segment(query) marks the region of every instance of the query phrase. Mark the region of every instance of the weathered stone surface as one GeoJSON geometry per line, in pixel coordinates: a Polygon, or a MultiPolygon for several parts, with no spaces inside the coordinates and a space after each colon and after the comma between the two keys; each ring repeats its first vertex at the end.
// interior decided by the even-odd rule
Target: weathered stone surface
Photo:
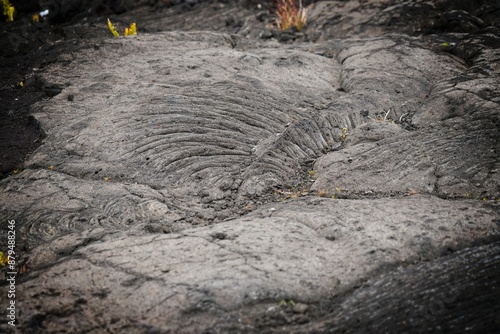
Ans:
{"type": "Polygon", "coordinates": [[[499,280],[499,247],[498,242],[475,248],[468,248],[448,256],[442,257],[434,261],[394,269],[390,274],[368,280],[355,288],[352,294],[332,299],[326,296],[314,304],[308,305],[304,315],[295,311],[297,305],[304,309],[303,303],[283,302],[279,305],[257,305],[245,308],[245,313],[240,309],[225,313],[225,319],[234,320],[216,323],[208,330],[215,333],[236,332],[299,333],[364,333],[368,330],[373,333],[409,333],[440,332],[460,333],[466,328],[476,333],[493,332],[500,327],[500,319],[498,315],[498,299],[500,295],[497,287],[499,280]],[[310,321],[313,314],[319,316],[310,321]],[[467,324],[475,324],[473,329],[467,324]]]}
{"type": "Polygon", "coordinates": [[[470,326],[488,330],[496,326],[493,284],[500,278],[499,251],[499,85],[499,36],[475,31],[484,24],[470,16],[469,34],[417,37],[394,33],[381,22],[412,4],[403,0],[394,9],[385,2],[319,2],[311,11],[311,32],[323,22],[325,27],[311,44],[312,35],[290,33],[295,44],[279,44],[280,34],[273,32],[262,40],[255,26],[265,28],[266,16],[228,4],[197,22],[208,31],[195,31],[195,22],[181,19],[195,16],[207,3],[183,13],[168,29],[169,15],[144,13],[146,31],[126,39],[90,38],[82,51],[61,55],[60,60],[44,69],[39,80],[61,91],[51,99],[32,106],[34,115],[47,135],[42,146],[26,162],[26,170],[0,182],[0,224],[15,218],[28,270],[19,280],[19,331],[82,332],[142,333],[147,332],[325,332],[330,330],[363,332],[366,325],[376,332],[446,328],[456,332],[470,326]],[[421,311],[432,301],[432,290],[450,286],[455,290],[453,306],[431,319],[421,311]],[[358,22],[381,19],[355,29],[347,29],[345,17],[356,14],[358,22]],[[346,16],[336,22],[331,6],[344,8],[346,16]],[[475,308],[485,311],[480,318],[463,315],[475,308]],[[473,304],[463,300],[475,291],[481,292],[473,304]],[[469,269],[472,282],[464,282],[459,275],[469,269]],[[338,35],[325,28],[328,21],[340,30],[338,35]],[[398,318],[390,324],[384,321],[388,314],[398,318]],[[443,37],[454,44],[443,47],[443,37]],[[159,33],[155,30],[190,30],[159,33]]]}
{"type": "MultiPolygon", "coordinates": [[[[497,63],[500,56],[497,50],[486,49],[471,60],[467,66],[461,61],[452,61],[444,71],[427,63],[425,55],[415,49],[409,49],[406,57],[397,52],[399,61],[388,67],[384,61],[391,57],[379,52],[372,56],[351,57],[343,62],[343,69],[351,75],[346,80],[354,83],[352,89],[368,95],[363,85],[376,89],[377,95],[386,94],[393,97],[409,98],[398,105],[395,100],[386,104],[385,115],[378,120],[390,119],[404,126],[406,117],[412,118],[410,131],[403,131],[395,124],[364,124],[353,132],[352,139],[347,133],[346,149],[331,153],[319,159],[316,165],[318,179],[313,189],[331,189],[338,187],[350,193],[373,193],[379,191],[387,193],[422,192],[432,192],[442,196],[461,197],[476,196],[495,197],[500,188],[498,150],[500,146],[500,138],[498,134],[499,114],[498,95],[488,93],[499,84],[498,70],[485,65],[485,58],[489,59],[488,63],[497,63]],[[411,73],[405,74],[396,69],[404,64],[413,64],[405,69],[411,73]],[[382,80],[380,73],[384,71],[391,72],[382,80]],[[375,78],[379,83],[376,87],[369,82],[375,78]],[[477,67],[484,68],[480,74],[477,67]],[[402,77],[398,78],[399,71],[402,77]]],[[[473,42],[465,40],[460,47],[469,48],[473,42]]]]}
{"type": "MultiPolygon", "coordinates": [[[[25,319],[53,332],[62,327],[71,332],[93,330],[104,327],[119,331],[141,332],[145,326],[177,332],[197,332],[220,323],[219,313],[265,302],[255,312],[265,313],[270,308],[279,309],[280,301],[289,300],[306,305],[333,299],[360,284],[371,273],[381,270],[386,266],[403,265],[435,258],[437,254],[443,254],[470,245],[479,240],[498,238],[497,207],[477,206],[474,201],[451,202],[434,198],[417,197],[403,199],[355,200],[338,200],[311,198],[265,206],[244,217],[205,227],[190,229],[178,233],[145,235],[135,232],[107,234],[102,228],[89,233],[68,235],[55,240],[49,246],[43,245],[32,251],[31,265],[36,271],[36,279],[29,279],[23,285],[23,302],[18,306],[23,310],[25,319]],[[210,313],[216,318],[196,317],[200,313],[210,313]],[[128,328],[131,320],[138,321],[135,329],[128,328]],[[76,318],[77,313],[87,314],[85,318],[76,318]],[[192,314],[197,321],[188,321],[192,314]],[[424,214],[421,207],[429,209],[424,214]]],[[[256,325],[259,319],[251,319],[256,325]]]]}

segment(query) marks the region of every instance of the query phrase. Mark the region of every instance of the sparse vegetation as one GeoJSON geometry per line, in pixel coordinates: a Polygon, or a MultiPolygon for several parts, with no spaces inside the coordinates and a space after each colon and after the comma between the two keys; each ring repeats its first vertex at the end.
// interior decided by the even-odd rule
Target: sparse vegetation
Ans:
{"type": "Polygon", "coordinates": [[[379,111],[381,112],[376,113],[375,117],[368,116],[371,120],[379,122],[388,122],[392,124],[395,124],[395,120],[394,120],[388,116],[391,112],[391,110],[394,114],[394,112],[393,108],[389,108],[386,112],[386,110],[379,111]]]}
{"type": "Polygon", "coordinates": [[[318,196],[321,197],[326,197],[328,194],[327,190],[324,189],[320,189],[317,193],[318,196]]]}
{"type": "Polygon", "coordinates": [[[0,268],[1,268],[8,264],[8,260],[7,256],[5,256],[3,252],[0,251],[0,268]]]}
{"type": "Polygon", "coordinates": [[[285,190],[276,190],[274,191],[274,195],[280,198],[281,202],[282,201],[290,199],[295,199],[301,196],[304,196],[309,194],[308,190],[304,188],[293,188],[295,189],[285,190]]]}
{"type": "Polygon", "coordinates": [[[113,24],[111,22],[109,18],[108,17],[107,24],[109,29],[113,35],[113,36],[117,38],[120,37],[120,36],[113,24]]]}
{"type": "MultiPolygon", "coordinates": [[[[130,26],[125,28],[124,31],[124,36],[135,35],[137,34],[136,29],[136,24],[135,22],[130,25],[130,26]]],[[[113,35],[113,36],[117,38],[121,36],[120,35],[108,17],[107,24],[109,29],[113,35]]]]}
{"type": "Polygon", "coordinates": [[[306,26],[308,9],[303,7],[302,0],[277,0],[277,8],[276,13],[278,17],[277,22],[278,28],[281,30],[286,30],[291,28],[295,28],[299,31],[303,29],[306,26]]]}
{"type": "Polygon", "coordinates": [[[0,0],[2,1],[3,13],[7,18],[7,21],[10,22],[14,20],[14,16],[15,10],[14,6],[10,4],[8,0],[0,0]]]}
{"type": "Polygon", "coordinates": [[[296,305],[296,303],[295,301],[291,299],[290,300],[282,299],[278,304],[278,306],[283,308],[288,307],[292,307],[296,305]]]}
{"type": "Polygon", "coordinates": [[[124,34],[125,36],[134,35],[136,35],[136,24],[135,22],[131,24],[130,27],[126,28],[125,27],[124,34]]]}
{"type": "Polygon", "coordinates": [[[347,136],[347,131],[348,131],[347,127],[343,127],[345,128],[342,128],[342,133],[340,137],[341,141],[344,142],[346,140],[347,136]]]}

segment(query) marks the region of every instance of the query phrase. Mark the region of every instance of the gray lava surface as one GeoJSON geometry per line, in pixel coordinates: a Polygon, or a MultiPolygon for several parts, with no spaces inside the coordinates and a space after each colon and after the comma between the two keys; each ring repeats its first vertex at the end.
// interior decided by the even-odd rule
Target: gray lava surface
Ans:
{"type": "MultiPolygon", "coordinates": [[[[18,333],[434,333],[493,332],[500,328],[500,25],[492,18],[499,7],[480,0],[474,8],[460,2],[448,9],[449,1],[351,1],[315,2],[310,9],[309,25],[304,32],[280,32],[273,28],[273,13],[248,3],[201,2],[184,11],[180,4],[157,12],[143,6],[119,16],[125,23],[137,18],[139,35],[116,39],[104,32],[105,20],[98,27],[84,20],[67,27],[67,38],[82,46],[64,53],[37,74],[37,80],[57,89],[57,95],[33,105],[31,111],[46,135],[41,146],[28,158],[22,172],[0,181],[0,224],[5,241],[8,220],[16,220],[18,251],[23,254],[24,272],[17,276],[18,333]],[[88,29],[83,38],[74,32],[88,29]]],[[[2,319],[0,332],[13,331],[2,319]]]]}

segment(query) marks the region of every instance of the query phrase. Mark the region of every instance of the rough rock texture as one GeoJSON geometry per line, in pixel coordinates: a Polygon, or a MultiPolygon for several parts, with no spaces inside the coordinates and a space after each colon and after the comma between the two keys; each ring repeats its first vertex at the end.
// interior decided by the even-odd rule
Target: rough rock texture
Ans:
{"type": "MultiPolygon", "coordinates": [[[[311,28],[305,33],[256,33],[260,24],[265,29],[266,15],[232,4],[200,4],[191,11],[175,13],[176,6],[159,15],[139,9],[122,16],[143,15],[145,31],[129,38],[89,37],[80,51],[62,54],[57,62],[45,68],[38,79],[57,91],[54,97],[31,107],[47,138],[26,163],[24,171],[0,182],[0,224],[15,218],[18,231],[18,248],[23,250],[28,270],[18,278],[19,331],[144,333],[257,332],[375,332],[472,331],[483,332],[500,328],[498,313],[500,266],[500,178],[499,174],[500,124],[500,38],[489,22],[475,21],[479,30],[418,37],[395,33],[393,26],[383,27],[410,3],[389,7],[387,2],[338,1],[316,3],[310,13],[311,28]],[[198,23],[208,31],[195,31],[192,18],[208,8],[221,9],[217,14],[203,16],[198,23]],[[355,13],[359,19],[348,24],[360,30],[345,28],[345,18],[355,13]],[[163,26],[176,14],[177,24],[163,26]],[[232,23],[242,21],[241,29],[235,31],[232,23]],[[438,302],[434,291],[444,291],[438,302]],[[229,12],[237,19],[225,20],[229,12]]],[[[429,26],[423,19],[413,25],[429,26]]],[[[12,330],[2,322],[0,330],[12,330]]]]}
{"type": "MultiPolygon", "coordinates": [[[[473,208],[474,202],[451,202],[430,198],[412,197],[389,201],[382,199],[367,201],[312,198],[297,200],[275,206],[267,205],[242,218],[171,234],[144,234],[136,231],[111,233],[103,229],[60,237],[47,246],[40,246],[31,253],[31,266],[42,269],[23,285],[23,297],[19,307],[30,315],[30,326],[38,325],[51,331],[62,329],[72,332],[97,330],[104,327],[120,332],[140,332],[149,327],[163,331],[184,332],[200,332],[210,327],[229,326],[228,331],[233,324],[222,321],[225,311],[232,315],[237,308],[250,326],[279,330],[286,323],[304,323],[293,317],[283,323],[279,311],[288,307],[318,307],[318,302],[327,303],[363,282],[370,274],[388,267],[432,259],[436,256],[471,245],[472,240],[498,237],[498,222],[492,221],[495,211],[487,207],[473,208]],[[263,313],[269,316],[268,322],[261,323],[263,313]],[[291,301],[292,305],[280,305],[279,301],[291,301]],[[420,207],[433,208],[423,214],[420,207]],[[246,315],[245,306],[251,306],[252,311],[246,315]],[[130,319],[138,322],[131,326],[130,319]],[[90,316],[77,317],[82,313],[90,316]]],[[[492,255],[491,276],[498,281],[499,247],[497,242],[489,251],[492,255]]],[[[442,260],[448,266],[462,260],[463,255],[442,260]]],[[[308,317],[321,317],[322,312],[310,312],[308,317]]],[[[433,274],[428,273],[431,284],[444,284],[431,279],[433,274]]],[[[447,274],[459,280],[452,268],[447,274]]],[[[422,283],[422,290],[429,289],[428,284],[422,283]]],[[[371,318],[380,317],[367,311],[371,318]]],[[[360,298],[355,295],[345,302],[360,298]]],[[[336,323],[327,318],[326,323],[336,323]]]]}

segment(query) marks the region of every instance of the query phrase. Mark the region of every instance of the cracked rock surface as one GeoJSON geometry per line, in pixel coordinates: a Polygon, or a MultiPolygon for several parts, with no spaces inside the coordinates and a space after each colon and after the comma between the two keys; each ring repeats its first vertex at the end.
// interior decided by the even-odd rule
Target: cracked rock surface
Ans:
{"type": "MultiPolygon", "coordinates": [[[[282,33],[266,28],[272,15],[240,3],[201,3],[181,13],[176,6],[157,14],[146,6],[123,14],[121,18],[143,17],[138,36],[116,39],[104,35],[86,36],[79,49],[59,55],[58,60],[41,71],[39,80],[61,92],[32,106],[33,115],[47,135],[42,144],[28,159],[23,171],[0,182],[0,224],[15,219],[19,245],[28,269],[18,276],[18,332],[117,333],[226,333],[391,332],[462,331],[487,332],[499,328],[500,234],[500,66],[500,38],[497,25],[489,21],[495,8],[485,3],[472,8],[459,2],[454,10],[446,9],[446,1],[429,2],[391,1],[335,1],[312,4],[309,28],[303,33],[282,33]],[[410,13],[417,13],[404,29],[399,21],[410,13]],[[196,22],[192,19],[209,8],[216,10],[196,22]],[[455,15],[466,17],[458,27],[453,25],[455,15]]],[[[0,331],[13,330],[1,322],[0,331]]]]}

